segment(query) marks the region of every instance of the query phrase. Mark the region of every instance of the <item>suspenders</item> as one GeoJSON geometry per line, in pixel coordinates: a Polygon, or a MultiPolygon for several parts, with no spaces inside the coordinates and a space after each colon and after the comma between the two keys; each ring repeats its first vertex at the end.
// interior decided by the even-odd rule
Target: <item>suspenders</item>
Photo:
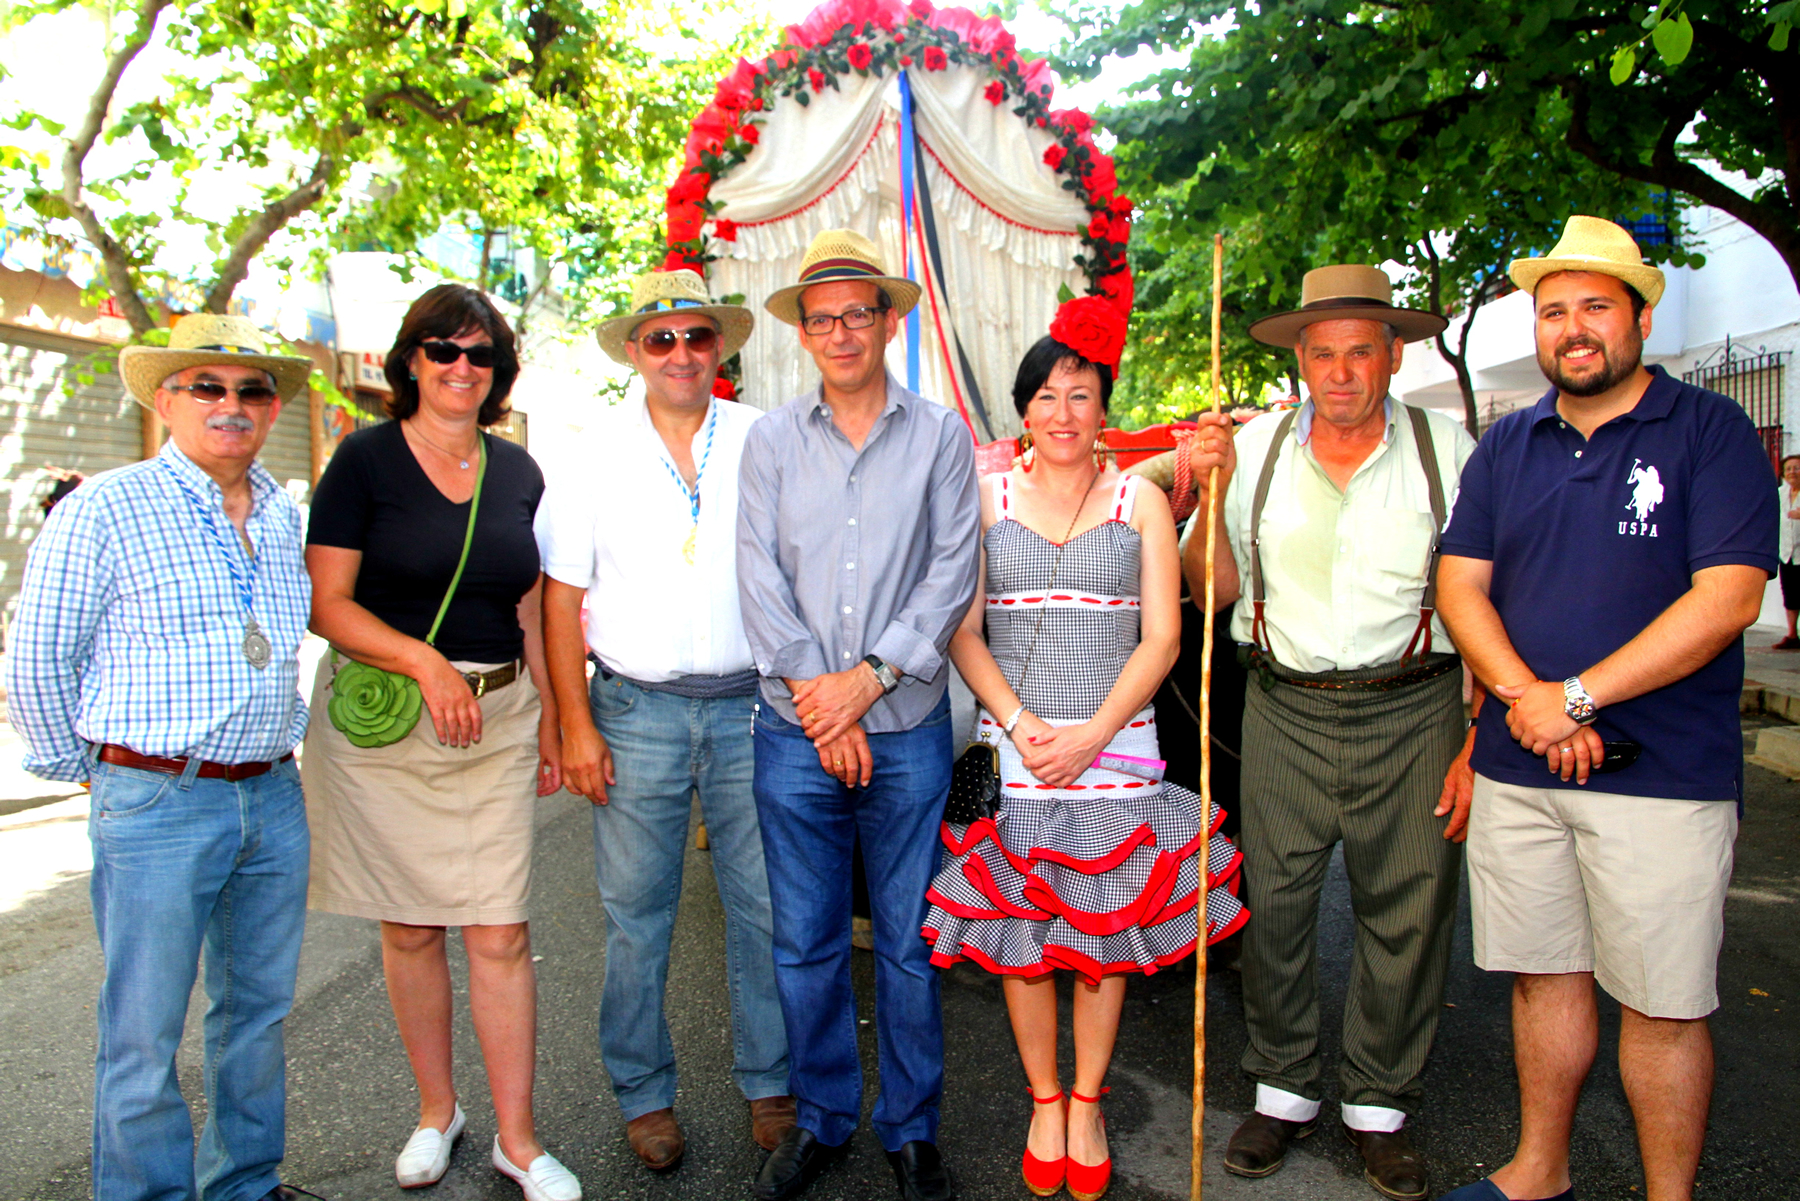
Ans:
{"type": "MultiPolygon", "coordinates": [[[[1413,663],[1415,649],[1420,664],[1432,649],[1431,625],[1435,607],[1435,576],[1440,554],[1440,544],[1447,511],[1437,459],[1425,412],[1412,406],[1402,405],[1409,417],[1421,466],[1425,476],[1433,522],[1432,541],[1421,600],[1419,621],[1400,663],[1413,663]]],[[[1278,425],[1262,465],[1253,496],[1250,518],[1250,560],[1252,583],[1252,642],[1263,654],[1270,654],[1264,613],[1266,593],[1260,550],[1260,521],[1279,454],[1297,415],[1297,409],[1288,411],[1278,425]]]]}

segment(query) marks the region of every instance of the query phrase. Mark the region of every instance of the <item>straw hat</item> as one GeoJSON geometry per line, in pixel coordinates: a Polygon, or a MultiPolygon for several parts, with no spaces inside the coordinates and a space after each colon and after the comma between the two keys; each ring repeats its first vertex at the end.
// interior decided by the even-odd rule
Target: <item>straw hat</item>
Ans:
{"type": "Polygon", "coordinates": [[[1428,312],[1394,307],[1392,300],[1392,283],[1383,271],[1371,266],[1350,264],[1326,266],[1309,271],[1303,278],[1301,308],[1268,316],[1250,325],[1250,336],[1266,344],[1292,350],[1298,343],[1300,331],[1307,325],[1328,320],[1371,320],[1392,325],[1404,342],[1413,342],[1435,335],[1447,327],[1447,319],[1428,312]]]}
{"type": "Polygon", "coordinates": [[[307,357],[268,354],[266,334],[244,316],[201,313],[180,317],[171,329],[168,347],[129,345],[119,352],[119,373],[130,394],[143,406],[153,409],[155,392],[168,377],[187,368],[210,365],[240,366],[265,371],[274,378],[274,386],[284,404],[304,391],[315,364],[307,357]]]}
{"type": "Polygon", "coordinates": [[[1521,290],[1531,293],[1545,276],[1559,271],[1580,271],[1610,275],[1630,285],[1654,308],[1665,289],[1665,276],[1661,270],[1644,262],[1637,243],[1624,228],[1610,221],[1590,216],[1574,215],[1569,218],[1559,241],[1547,257],[1515,259],[1510,265],[1509,276],[1521,290]]]}
{"type": "Polygon", "coordinates": [[[865,236],[850,230],[832,229],[821,232],[812,241],[805,252],[797,284],[779,290],[765,301],[765,310],[789,325],[799,325],[799,296],[806,288],[818,284],[842,280],[866,280],[877,284],[886,291],[897,317],[903,317],[915,307],[921,294],[920,286],[913,281],[889,275],[875,245],[865,236]]]}
{"type": "Polygon", "coordinates": [[[655,271],[635,277],[626,314],[600,323],[595,332],[599,345],[617,364],[632,365],[624,347],[637,326],[651,318],[677,312],[686,312],[709,317],[718,323],[721,333],[721,362],[731,357],[745,344],[753,328],[754,318],[750,310],[742,305],[716,303],[710,299],[705,281],[695,272],[683,269],[671,271],[655,271]]]}

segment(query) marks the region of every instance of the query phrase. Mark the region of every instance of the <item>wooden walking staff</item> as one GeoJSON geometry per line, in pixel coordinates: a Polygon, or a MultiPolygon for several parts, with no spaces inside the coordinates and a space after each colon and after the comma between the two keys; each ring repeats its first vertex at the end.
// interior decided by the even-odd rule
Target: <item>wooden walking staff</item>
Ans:
{"type": "MultiPolygon", "coordinates": [[[[1218,466],[1209,470],[1207,503],[1204,517],[1206,540],[1203,621],[1202,683],[1199,712],[1199,735],[1201,742],[1201,791],[1203,819],[1208,825],[1200,853],[1194,1018],[1194,1070],[1191,1137],[1191,1201],[1201,1201],[1205,1102],[1205,1018],[1207,970],[1207,890],[1210,858],[1211,786],[1210,688],[1214,637],[1216,518],[1219,501],[1217,492],[1218,466]]],[[[1213,264],[1211,323],[1211,363],[1212,407],[1215,413],[1222,411],[1221,316],[1223,234],[1215,234],[1213,264]]]]}

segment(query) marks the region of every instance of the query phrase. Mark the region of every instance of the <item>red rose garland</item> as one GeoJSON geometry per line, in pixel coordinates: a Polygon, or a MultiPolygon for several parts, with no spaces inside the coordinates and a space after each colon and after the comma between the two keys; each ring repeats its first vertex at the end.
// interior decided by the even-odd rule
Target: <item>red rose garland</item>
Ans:
{"type": "Polygon", "coordinates": [[[688,268],[704,275],[708,259],[705,226],[710,219],[717,241],[735,241],[736,225],[717,219],[709,194],[712,183],[744,160],[761,139],[757,115],[784,97],[806,105],[846,71],[883,73],[919,62],[929,71],[944,71],[953,61],[993,72],[983,97],[995,105],[1014,99],[1013,113],[1056,137],[1042,159],[1053,170],[1068,177],[1091,216],[1080,234],[1086,247],[1076,261],[1088,274],[1091,298],[1117,307],[1121,332],[1135,292],[1126,257],[1132,201],[1118,194],[1113,162],[1093,141],[1094,118],[1078,109],[1049,109],[1052,82],[1048,60],[1021,60],[1013,36],[997,17],[979,17],[965,8],[936,8],[930,0],[828,0],[799,23],[783,30],[783,45],[760,62],[741,60],[716,86],[714,99],[691,123],[682,169],[668,191],[667,269],[688,268]]]}

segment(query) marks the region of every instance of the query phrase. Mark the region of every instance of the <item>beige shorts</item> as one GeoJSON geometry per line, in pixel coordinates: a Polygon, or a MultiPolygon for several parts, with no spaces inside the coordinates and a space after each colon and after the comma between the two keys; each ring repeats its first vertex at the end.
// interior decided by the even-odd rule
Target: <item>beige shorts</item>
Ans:
{"type": "Polygon", "coordinates": [[[1566,787],[1525,787],[1497,782],[1477,774],[1467,840],[1475,963],[1484,970],[1542,974],[1588,972],[1617,1001],[1649,1016],[1682,1019],[1700,1018],[1717,1008],[1716,971],[1738,819],[1734,803],[1627,796],[1566,787]]]}

